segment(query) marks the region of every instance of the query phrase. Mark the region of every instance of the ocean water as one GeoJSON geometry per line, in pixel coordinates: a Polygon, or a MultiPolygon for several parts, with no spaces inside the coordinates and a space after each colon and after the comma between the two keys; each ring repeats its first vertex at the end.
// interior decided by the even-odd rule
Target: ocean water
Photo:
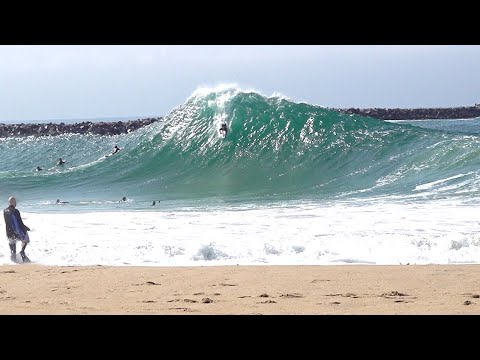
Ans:
{"type": "MultiPolygon", "coordinates": [[[[200,89],[161,120],[132,133],[110,137],[93,135],[64,135],[56,137],[0,139],[0,199],[6,208],[8,196],[15,196],[24,221],[31,229],[27,255],[36,263],[48,265],[137,265],[146,266],[300,264],[439,264],[480,262],[480,220],[476,212],[480,204],[480,120],[384,121],[336,112],[316,105],[295,102],[280,96],[265,96],[256,92],[227,87],[214,89],[200,89]],[[225,120],[230,130],[225,140],[219,136],[218,129],[225,120]],[[115,144],[123,150],[107,158],[115,144]],[[67,162],[61,167],[55,165],[60,156],[67,162]],[[55,204],[57,198],[67,203],[55,204]],[[39,165],[44,171],[34,171],[39,165]]],[[[8,243],[4,231],[0,235],[0,264],[10,264],[8,243]]]]}

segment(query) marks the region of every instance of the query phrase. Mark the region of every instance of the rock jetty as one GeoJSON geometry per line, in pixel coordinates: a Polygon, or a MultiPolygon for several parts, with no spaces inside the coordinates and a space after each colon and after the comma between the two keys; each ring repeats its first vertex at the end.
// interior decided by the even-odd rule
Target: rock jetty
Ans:
{"type": "Polygon", "coordinates": [[[105,135],[106,136],[117,135],[131,132],[162,119],[160,116],[156,118],[149,118],[125,121],[111,122],[97,122],[93,123],[89,121],[72,124],[59,123],[25,124],[0,124],[0,137],[13,137],[36,136],[56,136],[68,133],[105,135]]]}
{"type": "Polygon", "coordinates": [[[350,114],[356,114],[377,119],[386,120],[409,120],[432,119],[466,119],[480,117],[480,104],[476,104],[475,106],[465,107],[443,108],[419,108],[411,109],[389,108],[371,108],[361,109],[357,108],[339,109],[333,109],[350,114]]]}

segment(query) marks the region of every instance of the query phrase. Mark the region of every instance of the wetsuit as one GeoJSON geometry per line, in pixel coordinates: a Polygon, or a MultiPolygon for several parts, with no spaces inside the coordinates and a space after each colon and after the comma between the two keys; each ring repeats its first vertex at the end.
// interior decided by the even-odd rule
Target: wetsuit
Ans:
{"type": "Polygon", "coordinates": [[[220,130],[221,134],[223,131],[224,135],[225,136],[226,136],[228,132],[228,129],[226,124],[224,123],[222,124],[221,125],[220,130]]]}
{"type": "Polygon", "coordinates": [[[6,226],[6,233],[9,243],[12,257],[16,255],[16,241],[22,241],[23,245],[20,254],[25,261],[25,255],[24,250],[26,246],[30,241],[27,231],[31,231],[23,222],[18,209],[17,210],[14,206],[10,206],[4,210],[4,218],[6,226]]]}

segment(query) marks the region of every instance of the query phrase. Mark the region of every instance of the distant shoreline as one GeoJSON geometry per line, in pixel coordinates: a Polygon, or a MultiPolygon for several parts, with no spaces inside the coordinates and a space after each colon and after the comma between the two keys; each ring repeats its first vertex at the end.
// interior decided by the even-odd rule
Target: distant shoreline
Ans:
{"type": "Polygon", "coordinates": [[[363,109],[355,108],[341,109],[337,108],[331,109],[349,114],[355,114],[382,120],[413,120],[456,119],[468,119],[480,117],[480,105],[465,107],[435,108],[414,108],[410,109],[390,108],[367,108],[363,109]]]}

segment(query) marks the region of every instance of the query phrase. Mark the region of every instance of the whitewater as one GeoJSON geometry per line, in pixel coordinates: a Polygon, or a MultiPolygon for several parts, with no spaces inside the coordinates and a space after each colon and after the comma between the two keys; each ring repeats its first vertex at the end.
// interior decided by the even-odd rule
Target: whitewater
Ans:
{"type": "MultiPolygon", "coordinates": [[[[480,120],[384,121],[341,113],[316,105],[293,101],[280,95],[266,96],[255,91],[227,87],[198,90],[161,120],[129,134],[106,136],[73,134],[54,137],[0,138],[0,198],[6,208],[8,196],[15,196],[25,224],[31,228],[27,254],[34,263],[49,265],[181,266],[249,265],[276,264],[280,265],[421,264],[480,263],[480,238],[476,213],[480,200],[480,120]],[[222,122],[228,123],[229,135],[223,140],[217,132],[222,122]],[[122,150],[113,156],[106,157],[117,144],[122,150]],[[60,156],[68,162],[62,166],[55,166],[60,156]],[[45,171],[35,172],[36,166],[42,166],[45,171]],[[67,203],[55,204],[56,198],[67,203]]],[[[8,243],[4,231],[0,248],[0,264],[10,264],[8,243]]]]}

